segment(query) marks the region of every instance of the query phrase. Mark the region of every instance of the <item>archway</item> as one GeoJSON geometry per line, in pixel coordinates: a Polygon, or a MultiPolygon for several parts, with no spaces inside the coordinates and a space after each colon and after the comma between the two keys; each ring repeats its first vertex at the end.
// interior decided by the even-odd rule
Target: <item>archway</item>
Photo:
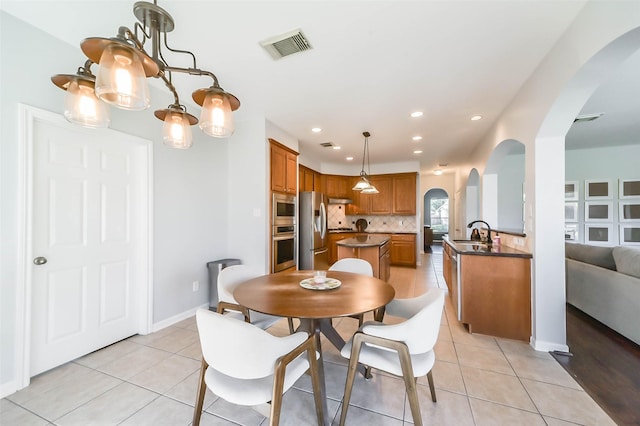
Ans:
{"type": "Polygon", "coordinates": [[[616,69],[640,47],[640,28],[636,27],[605,45],[588,60],[568,82],[553,103],[536,135],[533,153],[527,156],[527,170],[526,187],[527,201],[525,217],[526,228],[532,230],[534,259],[533,268],[534,285],[533,292],[533,346],[539,350],[566,349],[566,327],[565,304],[566,299],[564,245],[565,138],[572,124],[591,95],[616,69]],[[563,348],[557,342],[564,342],[563,348]]]}
{"type": "Polygon", "coordinates": [[[449,194],[443,188],[431,188],[423,196],[424,217],[425,243],[425,250],[427,247],[427,241],[431,241],[432,243],[441,244],[443,236],[449,233],[449,226],[450,220],[449,216],[450,206],[449,194]]]}

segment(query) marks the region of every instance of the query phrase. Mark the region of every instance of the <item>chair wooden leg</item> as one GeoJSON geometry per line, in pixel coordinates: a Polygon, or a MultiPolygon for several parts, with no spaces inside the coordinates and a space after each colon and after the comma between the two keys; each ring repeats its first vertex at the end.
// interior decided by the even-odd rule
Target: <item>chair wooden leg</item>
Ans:
{"type": "Polygon", "coordinates": [[[364,377],[366,380],[370,380],[372,378],[372,374],[371,372],[372,368],[369,366],[365,366],[365,372],[364,377]]]}
{"type": "Polygon", "coordinates": [[[201,417],[204,398],[206,390],[206,386],[204,378],[206,370],[208,366],[207,362],[205,361],[203,356],[201,364],[201,368],[198,386],[196,398],[196,402],[194,408],[194,412],[192,424],[194,426],[199,426],[200,421],[201,417]]]}
{"type": "Polygon", "coordinates": [[[417,391],[416,379],[414,376],[410,355],[406,346],[398,350],[398,351],[404,379],[414,424],[416,426],[422,426],[422,422],[417,391]]]}
{"type": "Polygon", "coordinates": [[[287,318],[288,322],[288,326],[289,328],[290,334],[294,334],[295,331],[293,323],[293,319],[291,318],[287,318]]]}
{"type": "Polygon", "coordinates": [[[283,395],[284,381],[284,376],[286,369],[286,364],[283,368],[276,368],[274,376],[273,390],[271,404],[271,410],[269,422],[269,426],[277,426],[279,423],[283,395]]]}
{"type": "Polygon", "coordinates": [[[316,357],[317,349],[314,338],[311,348],[307,351],[308,355],[312,385],[318,423],[319,426],[324,426],[324,414],[322,396],[321,398],[320,378],[318,368],[318,361],[316,357]]]}
{"type": "Polygon", "coordinates": [[[433,377],[431,369],[427,375],[430,391],[432,397],[432,401],[435,402],[437,402],[436,393],[434,385],[433,377]]]}
{"type": "Polygon", "coordinates": [[[344,426],[345,424],[347,412],[358,364],[358,360],[361,348],[362,342],[361,338],[362,334],[356,333],[353,338],[352,346],[345,387],[342,410],[339,425],[344,426]]]}

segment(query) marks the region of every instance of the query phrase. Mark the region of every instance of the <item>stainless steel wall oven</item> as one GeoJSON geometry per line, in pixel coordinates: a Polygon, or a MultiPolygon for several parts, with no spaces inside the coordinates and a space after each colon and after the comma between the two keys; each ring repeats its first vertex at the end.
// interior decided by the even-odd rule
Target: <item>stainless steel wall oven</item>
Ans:
{"type": "Polygon", "coordinates": [[[295,224],[293,223],[286,225],[273,225],[272,250],[272,255],[273,259],[272,264],[273,273],[287,269],[296,265],[296,249],[297,245],[296,241],[295,224]]]}

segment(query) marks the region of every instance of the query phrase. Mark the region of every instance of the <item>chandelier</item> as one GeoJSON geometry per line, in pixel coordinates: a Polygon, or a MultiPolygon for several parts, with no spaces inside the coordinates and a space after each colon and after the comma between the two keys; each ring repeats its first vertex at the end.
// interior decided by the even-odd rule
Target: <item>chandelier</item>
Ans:
{"type": "Polygon", "coordinates": [[[147,77],[161,78],[174,97],[174,102],[165,109],[155,111],[154,116],[163,122],[163,142],[169,146],[176,148],[189,148],[192,144],[191,126],[199,122],[199,126],[206,135],[222,138],[230,136],[235,131],[232,112],[239,108],[240,100],[220,87],[217,77],[211,72],[197,68],[195,55],[190,51],[174,49],[167,45],[167,34],[174,29],[174,20],[169,13],[157,5],[157,0],[152,3],[143,1],[135,2],[132,12],[137,19],[133,31],[126,27],[120,27],[116,36],[112,38],[89,37],[83,40],[80,45],[83,52],[89,59],[77,70],[76,74],[58,74],[51,77],[53,83],[67,92],[65,99],[64,116],[70,122],[88,127],[108,127],[110,122],[107,104],[126,110],[144,110],[150,106],[147,77]],[[193,100],[202,107],[200,120],[188,113],[185,106],[180,103],[178,94],[172,82],[172,72],[209,77],[213,80],[213,86],[196,90],[192,95],[193,100]],[[191,56],[193,66],[186,68],[169,65],[163,54],[163,46],[168,51],[191,56]],[[93,64],[99,64],[97,76],[90,71],[93,64]],[[144,49],[148,41],[150,45],[150,53],[144,49]]]}
{"type": "Polygon", "coordinates": [[[360,173],[360,179],[352,189],[352,190],[359,191],[363,194],[378,194],[379,192],[375,186],[371,184],[369,179],[370,171],[368,140],[370,136],[369,132],[366,131],[362,133],[365,138],[362,165],[362,169],[360,173]],[[365,156],[366,158],[367,166],[369,173],[368,175],[365,171],[365,156]]]}

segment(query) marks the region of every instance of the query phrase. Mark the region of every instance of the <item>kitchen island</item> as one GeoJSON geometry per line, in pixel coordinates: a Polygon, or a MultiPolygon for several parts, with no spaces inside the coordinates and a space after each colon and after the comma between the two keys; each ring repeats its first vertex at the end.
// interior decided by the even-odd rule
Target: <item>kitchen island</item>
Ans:
{"type": "Polygon", "coordinates": [[[338,259],[349,258],[359,258],[367,261],[372,265],[374,277],[378,278],[384,281],[388,281],[390,274],[390,237],[386,235],[362,235],[337,241],[338,255],[338,259]]]}
{"type": "Polygon", "coordinates": [[[529,341],[531,334],[531,254],[504,246],[493,246],[477,241],[451,240],[446,236],[443,240],[443,272],[458,320],[467,325],[469,331],[500,337],[529,341]]]}

